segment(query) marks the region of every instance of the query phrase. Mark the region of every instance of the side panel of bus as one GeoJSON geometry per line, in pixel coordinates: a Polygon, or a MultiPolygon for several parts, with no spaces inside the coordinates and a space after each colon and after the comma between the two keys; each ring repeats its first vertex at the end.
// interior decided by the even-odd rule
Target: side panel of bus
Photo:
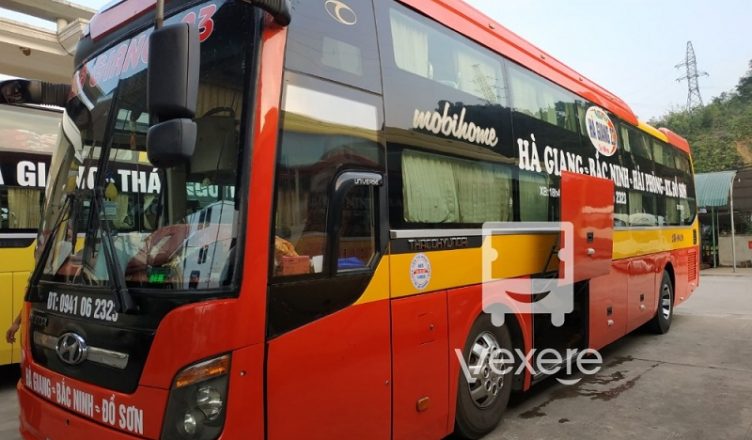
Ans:
{"type": "Polygon", "coordinates": [[[28,278],[34,264],[34,241],[41,218],[42,203],[50,162],[50,157],[56,145],[61,112],[18,106],[0,105],[0,327],[3,333],[0,342],[0,365],[20,362],[20,333],[16,335],[16,344],[6,344],[5,333],[22,308],[28,278]]]}
{"type": "MultiPolygon", "coordinates": [[[[0,249],[0,261],[3,261],[3,270],[0,274],[0,310],[3,314],[0,318],[0,329],[8,329],[17,316],[23,305],[23,300],[27,285],[28,278],[30,274],[29,270],[33,265],[33,245],[26,248],[6,248],[0,249]]],[[[6,344],[3,333],[3,339],[0,344],[0,365],[20,363],[20,331],[16,336],[16,342],[12,344],[6,344]]]]}

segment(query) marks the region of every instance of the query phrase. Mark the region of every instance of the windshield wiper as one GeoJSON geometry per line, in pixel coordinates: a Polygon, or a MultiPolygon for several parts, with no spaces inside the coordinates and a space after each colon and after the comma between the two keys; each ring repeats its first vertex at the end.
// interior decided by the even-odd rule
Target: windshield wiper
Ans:
{"type": "MultiPolygon", "coordinates": [[[[26,300],[28,301],[32,295],[41,301],[38,286],[38,281],[44,271],[44,267],[48,264],[48,259],[59,230],[63,222],[71,218],[71,212],[76,196],[75,191],[66,195],[62,205],[59,216],[53,225],[36,262],[34,269],[30,277],[27,291],[26,300]]],[[[73,246],[71,251],[73,253],[73,246]]]]}
{"type": "Polygon", "coordinates": [[[109,277],[118,312],[127,314],[137,312],[137,307],[127,287],[124,273],[120,268],[115,255],[115,248],[112,236],[112,232],[108,221],[101,216],[107,216],[104,212],[104,191],[101,185],[97,185],[93,191],[92,202],[92,210],[93,214],[90,218],[90,223],[86,235],[93,241],[99,228],[102,232],[102,250],[109,277]]]}

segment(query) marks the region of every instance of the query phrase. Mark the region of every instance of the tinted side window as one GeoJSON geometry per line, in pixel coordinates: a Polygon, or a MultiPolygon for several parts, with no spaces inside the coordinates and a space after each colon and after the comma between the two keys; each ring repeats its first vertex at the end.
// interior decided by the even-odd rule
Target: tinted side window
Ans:
{"type": "Polygon", "coordinates": [[[651,160],[653,159],[652,150],[650,143],[650,139],[644,134],[635,129],[629,128],[628,130],[630,147],[633,154],[641,158],[651,160]]]}
{"type": "Polygon", "coordinates": [[[657,199],[656,195],[647,192],[630,190],[629,193],[629,225],[639,227],[658,226],[657,199]]]}
{"type": "Polygon", "coordinates": [[[502,57],[458,33],[396,2],[376,2],[384,77],[385,131],[388,152],[389,206],[390,227],[395,228],[474,227],[486,221],[513,219],[511,201],[513,197],[514,145],[502,57]]]}
{"type": "Polygon", "coordinates": [[[672,151],[664,143],[658,140],[654,139],[652,141],[653,155],[654,159],[657,164],[672,168],[675,166],[672,151]]]}
{"type": "Polygon", "coordinates": [[[512,93],[513,109],[520,112],[573,132],[578,132],[578,114],[577,97],[570,92],[530,71],[515,64],[509,63],[509,69],[510,85],[512,93]]]}
{"type": "Polygon", "coordinates": [[[370,0],[349,0],[346,4],[339,2],[331,2],[294,0],[292,14],[294,18],[289,27],[289,31],[286,60],[286,68],[377,92],[381,90],[379,62],[373,8],[370,0]]]}
{"type": "Polygon", "coordinates": [[[376,207],[376,195],[373,187],[365,186],[354,187],[346,196],[342,208],[337,255],[337,272],[340,273],[368,268],[377,252],[376,207]]]}
{"type": "Polygon", "coordinates": [[[504,103],[506,99],[501,62],[490,54],[448,33],[434,28],[396,9],[390,9],[389,16],[395,65],[400,69],[485,100],[492,104],[504,103]]]}
{"type": "Polygon", "coordinates": [[[552,197],[550,193],[553,185],[552,178],[545,174],[525,171],[519,171],[519,209],[520,221],[556,221],[558,212],[559,202],[558,197],[552,197]]]}
{"type": "Polygon", "coordinates": [[[678,197],[676,201],[676,208],[678,211],[678,224],[683,225],[691,225],[694,220],[696,213],[696,203],[694,183],[694,179],[692,173],[688,155],[682,151],[672,149],[675,156],[676,170],[676,180],[678,184],[683,184],[686,186],[677,188],[678,192],[678,197]]]}
{"type": "MultiPolygon", "coordinates": [[[[377,102],[371,95],[292,73],[287,73],[283,108],[282,133],[277,165],[275,224],[275,242],[273,275],[284,277],[321,274],[328,271],[326,263],[329,237],[327,231],[328,210],[335,176],[344,169],[383,169],[383,151],[378,142],[376,131],[381,123],[377,102]]],[[[349,211],[352,216],[364,216],[363,212],[349,211]]]]}
{"type": "Polygon", "coordinates": [[[632,181],[627,196],[629,214],[627,219],[629,226],[636,227],[659,226],[658,199],[656,193],[649,190],[647,179],[655,176],[655,165],[653,158],[652,138],[630,126],[622,126],[625,130],[627,135],[622,140],[622,145],[628,143],[631,151],[622,153],[622,160],[626,167],[632,170],[632,177],[637,176],[643,177],[632,181]]]}
{"type": "Polygon", "coordinates": [[[363,294],[385,245],[380,227],[380,214],[385,204],[381,185],[341,183],[343,176],[357,172],[365,172],[381,177],[384,173],[384,149],[379,131],[382,124],[381,100],[371,93],[294,72],[286,72],[282,104],[282,128],[277,156],[270,272],[268,331],[271,338],[351,305],[363,294]]]}

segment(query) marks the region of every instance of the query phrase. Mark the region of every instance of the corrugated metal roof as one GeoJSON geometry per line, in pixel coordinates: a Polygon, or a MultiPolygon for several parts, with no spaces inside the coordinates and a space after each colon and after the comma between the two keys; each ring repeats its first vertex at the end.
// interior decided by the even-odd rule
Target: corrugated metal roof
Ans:
{"type": "Polygon", "coordinates": [[[724,171],[720,172],[695,174],[695,183],[698,207],[723,207],[728,206],[730,189],[736,175],[736,171],[724,171]]]}

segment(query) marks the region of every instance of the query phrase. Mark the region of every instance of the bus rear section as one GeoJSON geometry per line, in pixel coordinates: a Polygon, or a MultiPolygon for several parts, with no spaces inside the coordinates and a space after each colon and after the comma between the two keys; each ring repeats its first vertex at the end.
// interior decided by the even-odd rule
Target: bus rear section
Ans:
{"type": "Polygon", "coordinates": [[[679,138],[643,125],[622,101],[564,67],[531,55],[533,47],[501,28],[489,34],[485,17],[456,2],[298,2],[291,11],[272,2],[221,1],[167,3],[164,29],[183,41],[186,54],[199,47],[199,63],[147,70],[170,52],[148,45],[155,33],[153,9],[138,2],[121,2],[96,15],[78,49],[71,96],[63,118],[40,234],[43,244],[26,299],[22,379],[18,385],[22,435],[28,439],[96,437],[189,439],[306,438],[440,439],[453,432],[477,439],[497,426],[512,391],[523,391],[549,375],[541,369],[493,371],[488,354],[503,349],[522,354],[545,349],[564,355],[600,348],[644,323],[666,332],[674,307],[696,286],[688,255],[696,255],[696,224],[689,149],[679,138]],[[198,79],[194,101],[185,90],[168,99],[150,84],[189,83],[194,71],[198,79]],[[173,105],[153,106],[155,96],[173,105]]]}
{"type": "MultiPolygon", "coordinates": [[[[0,259],[3,263],[0,269],[0,328],[8,329],[21,311],[28,278],[34,266],[33,252],[37,229],[41,221],[44,190],[49,171],[50,157],[59,132],[60,111],[33,107],[0,105],[0,259]]],[[[0,343],[0,365],[20,363],[20,343],[8,344],[3,339],[0,343]]]]}

